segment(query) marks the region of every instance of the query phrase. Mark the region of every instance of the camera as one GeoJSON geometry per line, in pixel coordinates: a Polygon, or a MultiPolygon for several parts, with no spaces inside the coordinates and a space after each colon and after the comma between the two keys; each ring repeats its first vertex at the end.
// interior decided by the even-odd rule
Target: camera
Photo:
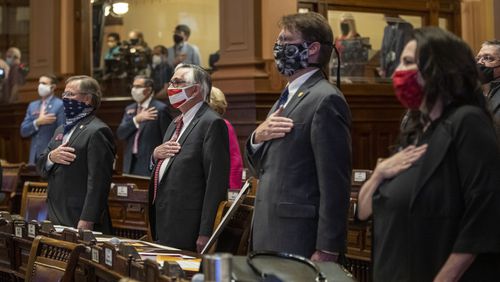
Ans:
{"type": "Polygon", "coordinates": [[[151,63],[151,50],[146,46],[141,45],[134,42],[125,41],[122,45],[121,52],[123,55],[126,66],[127,72],[129,75],[134,76],[140,74],[145,74],[146,71],[151,63]]]}

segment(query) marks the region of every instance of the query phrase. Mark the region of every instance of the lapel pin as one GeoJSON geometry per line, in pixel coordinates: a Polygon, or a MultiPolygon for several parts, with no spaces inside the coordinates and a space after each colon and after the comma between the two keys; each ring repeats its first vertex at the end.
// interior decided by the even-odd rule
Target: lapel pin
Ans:
{"type": "Polygon", "coordinates": [[[80,125],[79,129],[80,128],[81,130],[84,126],[85,125],[80,125]]]}
{"type": "Polygon", "coordinates": [[[298,95],[299,98],[303,96],[304,94],[304,92],[300,92],[298,95]]]}

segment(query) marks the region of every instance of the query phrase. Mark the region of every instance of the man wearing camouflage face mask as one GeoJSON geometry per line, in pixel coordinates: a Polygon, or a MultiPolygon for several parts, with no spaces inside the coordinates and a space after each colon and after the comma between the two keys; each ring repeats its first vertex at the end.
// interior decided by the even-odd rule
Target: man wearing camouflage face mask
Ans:
{"type": "Polygon", "coordinates": [[[483,85],[483,91],[488,101],[490,109],[494,117],[496,126],[497,134],[500,138],[500,40],[491,40],[483,43],[481,49],[476,57],[476,61],[480,72],[480,78],[483,85]]]}
{"type": "Polygon", "coordinates": [[[245,158],[251,170],[259,179],[259,187],[256,198],[253,225],[253,249],[286,252],[301,255],[316,261],[337,261],[338,255],[346,251],[346,233],[350,186],[351,166],[351,141],[350,134],[351,116],[349,108],[341,92],[328,82],[321,68],[328,66],[333,48],[333,34],[327,20],[317,12],[284,16],[281,20],[280,25],[282,29],[274,47],[274,55],[278,70],[289,82],[280,98],[274,105],[265,121],[257,127],[247,142],[245,158]]]}

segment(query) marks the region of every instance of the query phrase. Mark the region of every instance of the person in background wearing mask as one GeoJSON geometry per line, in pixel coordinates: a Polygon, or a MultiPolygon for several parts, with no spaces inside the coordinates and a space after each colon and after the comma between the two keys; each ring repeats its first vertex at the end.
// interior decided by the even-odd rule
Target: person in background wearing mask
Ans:
{"type": "Polygon", "coordinates": [[[154,168],[149,187],[150,220],[153,239],[162,244],[181,249],[200,252],[208,242],[209,237],[212,233],[214,223],[219,203],[227,198],[227,187],[229,180],[229,169],[230,165],[229,150],[229,140],[227,127],[223,119],[205,102],[211,90],[211,78],[205,70],[196,65],[181,64],[176,68],[168,89],[168,94],[171,105],[179,109],[182,114],[175,119],[168,128],[164,137],[164,143],[155,148],[153,155],[154,168]]]}
{"type": "Polygon", "coordinates": [[[500,153],[491,116],[488,111],[478,78],[478,72],[472,51],[462,39],[438,27],[425,27],[414,30],[400,57],[400,63],[393,75],[393,84],[396,97],[411,113],[400,134],[396,152],[376,165],[372,175],[359,191],[357,214],[359,219],[365,220],[373,216],[373,281],[497,281],[500,276],[500,227],[497,223],[500,212],[500,153]]]}
{"type": "Polygon", "coordinates": [[[6,96],[5,92],[7,79],[10,68],[8,64],[1,58],[0,59],[0,102],[4,101],[4,97],[6,96]]]}
{"type": "Polygon", "coordinates": [[[109,33],[107,37],[107,45],[109,49],[106,52],[104,56],[104,60],[115,60],[119,58],[117,58],[120,54],[121,53],[120,48],[121,43],[120,42],[120,37],[118,33],[109,33]]]}
{"type": "Polygon", "coordinates": [[[128,65],[127,67],[130,77],[137,75],[143,75],[150,76],[151,72],[150,66],[152,57],[152,52],[145,40],[142,32],[136,29],[133,30],[128,33],[129,39],[125,44],[127,45],[126,60],[128,65]]]}
{"type": "Polygon", "coordinates": [[[23,138],[31,138],[29,158],[28,164],[35,164],[40,154],[42,154],[46,148],[57,127],[63,124],[65,120],[64,113],[64,109],[62,100],[54,95],[54,92],[56,88],[57,80],[55,76],[51,75],[43,75],[39,78],[38,93],[42,98],[32,102],[28,105],[25,117],[20,128],[20,133],[23,138]]]}
{"type": "Polygon", "coordinates": [[[17,101],[17,88],[25,83],[25,78],[27,74],[27,69],[21,62],[21,52],[18,48],[14,47],[10,47],[6,53],[6,57],[5,62],[9,65],[9,69],[6,82],[5,82],[3,95],[2,102],[13,102],[17,101]]]}
{"type": "Polygon", "coordinates": [[[341,55],[344,48],[344,47],[342,42],[345,40],[354,38],[358,38],[361,36],[360,35],[357,31],[355,23],[355,19],[351,13],[342,13],[340,17],[340,27],[341,35],[339,36],[335,39],[335,43],[336,47],[341,55]]]}
{"type": "Polygon", "coordinates": [[[163,90],[168,88],[168,84],[173,74],[173,70],[172,66],[168,62],[168,49],[162,45],[158,45],[153,48],[152,65],[152,71],[151,78],[153,79],[154,85],[153,89],[155,94],[159,94],[159,92],[163,90]]]}
{"type": "Polygon", "coordinates": [[[126,145],[123,155],[123,173],[145,176],[152,175],[149,169],[150,159],[154,148],[162,143],[163,137],[168,126],[172,122],[172,117],[168,114],[166,105],[154,98],[153,86],[153,82],[150,78],[140,75],[134,78],[131,95],[135,102],[127,106],[121,122],[117,130],[117,136],[119,140],[126,141],[126,145]]]}
{"type": "Polygon", "coordinates": [[[259,180],[259,187],[256,197],[253,224],[253,250],[258,251],[266,250],[291,253],[310,258],[314,261],[337,261],[339,254],[346,252],[347,220],[351,182],[351,113],[344,97],[338,88],[330,84],[323,71],[328,66],[333,48],[333,33],[327,20],[320,13],[309,13],[286,15],[280,21],[281,31],[274,46],[274,56],[277,69],[289,82],[278,101],[274,105],[265,121],[258,126],[247,142],[245,158],[251,171],[259,180]]]}
{"type": "Polygon", "coordinates": [[[485,95],[489,104],[489,108],[494,117],[496,125],[497,136],[500,138],[500,39],[483,42],[482,47],[476,57],[476,61],[478,65],[480,72],[479,78],[483,85],[483,92],[485,95]]]}
{"type": "Polygon", "coordinates": [[[49,220],[54,224],[99,231],[111,235],[111,221],[108,206],[108,199],[112,176],[114,159],[116,154],[113,134],[110,128],[94,115],[100,105],[102,96],[99,84],[93,77],[81,75],[67,78],[65,90],[62,95],[66,120],[64,124],[57,128],[48,146],[37,162],[37,169],[42,177],[48,179],[47,202],[49,220]]]}
{"type": "Polygon", "coordinates": [[[200,55],[199,48],[195,45],[191,44],[187,42],[189,38],[191,33],[190,28],[186,25],[181,24],[176,26],[173,36],[174,46],[168,48],[168,63],[174,67],[180,63],[189,64],[200,65],[200,55]]]}

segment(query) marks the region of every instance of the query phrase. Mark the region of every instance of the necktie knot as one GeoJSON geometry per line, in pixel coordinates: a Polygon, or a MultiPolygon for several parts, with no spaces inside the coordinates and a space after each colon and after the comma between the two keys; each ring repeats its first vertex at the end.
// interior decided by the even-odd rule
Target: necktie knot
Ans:
{"type": "Polygon", "coordinates": [[[183,115],[179,115],[174,121],[175,125],[175,131],[171,139],[171,140],[175,140],[178,139],[179,136],[182,128],[183,126],[183,115]]]}

